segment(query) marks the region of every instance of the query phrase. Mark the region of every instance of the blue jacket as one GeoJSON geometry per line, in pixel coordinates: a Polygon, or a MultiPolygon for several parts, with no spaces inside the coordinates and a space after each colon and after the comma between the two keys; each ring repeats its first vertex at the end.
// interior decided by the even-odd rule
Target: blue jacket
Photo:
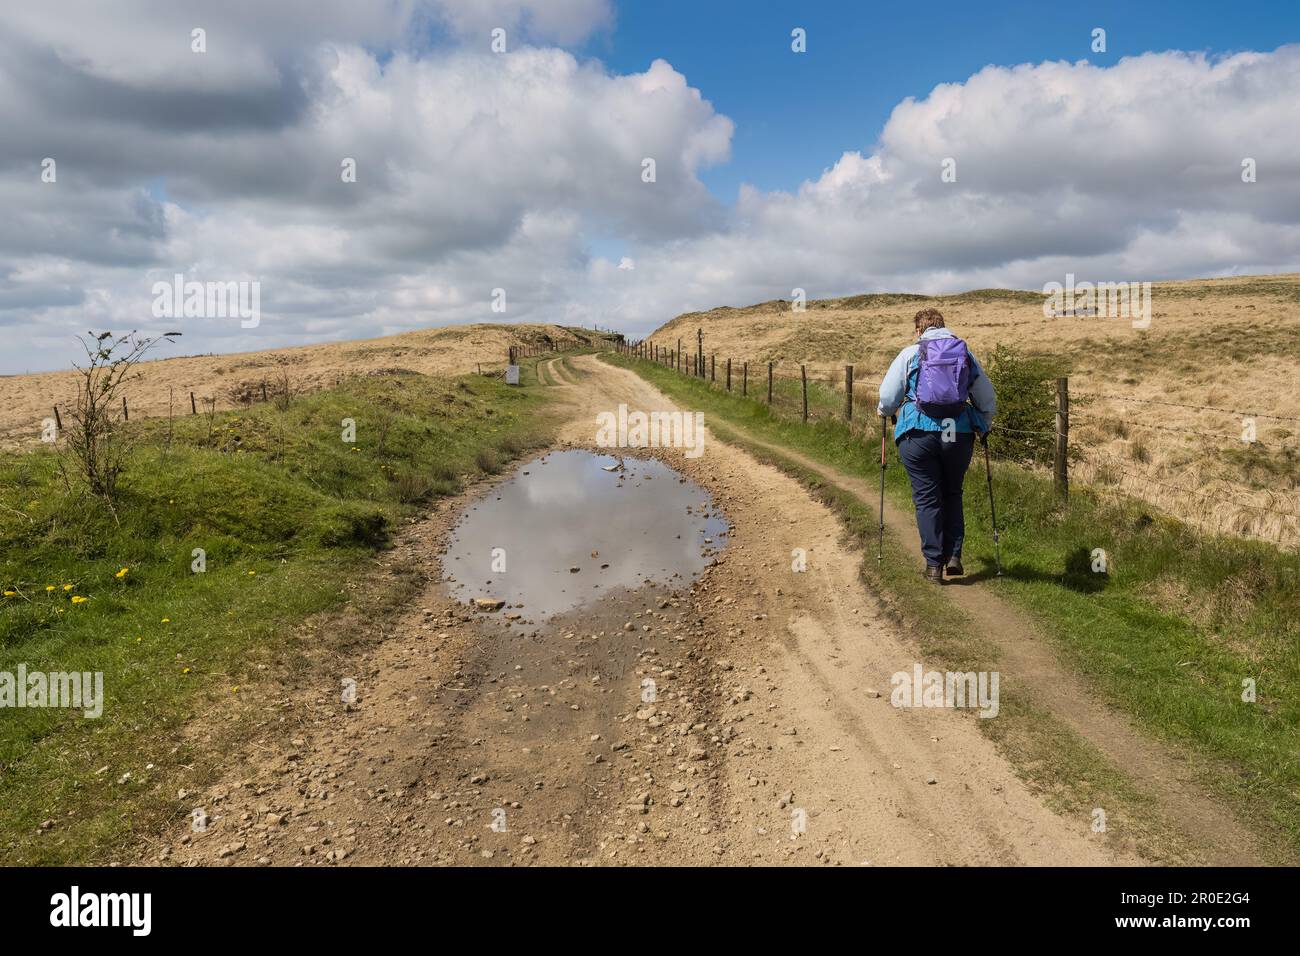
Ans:
{"type": "MultiPolygon", "coordinates": [[[[892,363],[881,384],[878,411],[881,416],[898,415],[894,436],[896,442],[909,431],[915,429],[938,432],[943,430],[942,421],[925,415],[918,407],[914,400],[919,368],[919,340],[901,351],[892,363]]],[[[969,391],[970,403],[955,420],[955,430],[959,432],[987,432],[996,411],[996,398],[992,384],[975,357],[971,353],[969,391]]],[[[953,333],[945,328],[929,328],[921,335],[919,339],[954,338],[953,333]]]]}

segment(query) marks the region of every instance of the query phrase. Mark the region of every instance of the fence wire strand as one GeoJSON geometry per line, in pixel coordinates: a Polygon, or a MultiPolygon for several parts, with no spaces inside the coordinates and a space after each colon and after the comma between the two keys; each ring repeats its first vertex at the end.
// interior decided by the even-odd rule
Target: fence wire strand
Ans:
{"type": "MultiPolygon", "coordinates": [[[[1109,468],[1123,476],[1173,492],[1259,513],[1300,520],[1299,513],[1253,504],[1167,482],[1147,472],[1130,470],[1127,463],[1097,448],[1088,448],[1083,460],[1095,470],[1109,468]]],[[[1084,400],[1106,400],[1191,409],[1275,421],[1300,422],[1299,417],[1252,413],[1212,406],[1110,395],[1076,393],[1074,397],[1084,400]]],[[[1074,421],[1080,427],[1107,422],[1210,439],[1223,439],[1222,435],[1147,422],[1092,418],[1085,416],[1074,421]]],[[[775,396],[770,404],[765,399],[767,360],[750,362],[750,398],[760,404],[781,405],[775,396]]],[[[683,359],[684,364],[678,369],[670,349],[661,353],[659,362],[648,355],[632,354],[635,358],[679,371],[688,378],[699,378],[712,385],[725,386],[707,373],[703,376],[694,374],[689,360],[683,359]]],[[[994,423],[992,431],[1026,436],[1059,437],[1057,429],[1043,430],[1022,429],[994,423]]],[[[874,378],[874,373],[861,371],[854,366],[856,408],[858,394],[875,395],[875,402],[879,400],[879,388],[856,388],[856,381],[874,378]]],[[[802,383],[803,379],[774,373],[773,382],[802,383]]],[[[995,460],[1020,465],[1024,463],[995,452],[990,456],[995,460]]],[[[827,417],[826,409],[809,410],[809,420],[827,417]]],[[[813,381],[818,384],[838,390],[834,382],[813,381]]],[[[743,365],[733,360],[733,377],[743,365]]],[[[1112,483],[1117,490],[1122,490],[1122,479],[1112,483]]],[[[1296,447],[1283,442],[1279,448],[1296,447]]],[[[863,405],[874,410],[867,400],[863,405]]]]}
{"type": "Polygon", "coordinates": [[[1218,407],[1151,399],[1143,399],[1125,396],[1090,394],[1083,393],[1076,396],[1083,400],[1095,400],[1118,401],[1140,404],[1158,405],[1216,412],[1250,418],[1262,418],[1278,421],[1300,422],[1300,417],[1272,415],[1263,413],[1249,412],[1218,407]]]}

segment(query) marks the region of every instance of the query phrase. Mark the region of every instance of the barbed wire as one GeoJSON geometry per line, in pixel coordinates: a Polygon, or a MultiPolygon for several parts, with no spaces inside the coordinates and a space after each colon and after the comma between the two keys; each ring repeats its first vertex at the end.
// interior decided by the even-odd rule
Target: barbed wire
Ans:
{"type": "Polygon", "coordinates": [[[1279,421],[1300,422],[1300,417],[1272,415],[1263,413],[1249,412],[1219,407],[1150,399],[1144,399],[1126,396],[1075,393],[1075,397],[1086,400],[1097,400],[1120,401],[1141,404],[1148,404],[1210,411],[1250,418],[1263,418],[1279,421]]]}
{"type": "Polygon", "coordinates": [[[1098,426],[1103,422],[1116,424],[1125,427],[1135,427],[1165,431],[1180,434],[1186,437],[1193,436],[1214,439],[1222,438],[1223,434],[1206,433],[1192,429],[1161,425],[1147,422],[1131,421],[1116,419],[1097,419],[1085,418],[1077,421],[1072,414],[1070,424],[1085,427],[1089,425],[1098,426]]]}
{"type": "Polygon", "coordinates": [[[990,430],[993,432],[1006,432],[1023,435],[1032,435],[1056,437],[1058,433],[1056,429],[1046,430],[1034,430],[1020,429],[999,424],[995,422],[990,430]]]}
{"type": "MultiPolygon", "coordinates": [[[[1175,426],[1162,425],[1148,422],[1113,419],[1101,419],[1085,418],[1071,423],[1083,427],[1089,426],[1098,427],[1104,422],[1122,426],[1162,431],[1181,435],[1185,437],[1197,437],[1211,441],[1221,441],[1233,434],[1234,429],[1226,429],[1221,433],[1212,433],[1175,426]]],[[[1299,447],[1294,443],[1286,442],[1268,443],[1257,439],[1253,442],[1243,442],[1243,444],[1258,444],[1262,447],[1281,450],[1299,447]]]]}

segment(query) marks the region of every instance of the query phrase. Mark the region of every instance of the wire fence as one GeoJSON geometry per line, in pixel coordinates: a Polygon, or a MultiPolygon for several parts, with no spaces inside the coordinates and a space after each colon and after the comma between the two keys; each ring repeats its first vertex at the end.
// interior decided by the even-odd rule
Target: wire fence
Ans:
{"type": "Polygon", "coordinates": [[[1300,422],[1300,417],[1292,416],[1283,416],[1218,407],[1151,399],[1140,398],[1129,396],[1105,395],[1085,395],[1079,396],[1086,400],[1118,401],[1122,402],[1149,405],[1155,405],[1207,411],[1229,414],[1243,418],[1260,418],[1277,421],[1300,422]]]}
{"type": "MultiPolygon", "coordinates": [[[[1071,397],[1087,409],[1100,400],[1201,411],[1239,417],[1253,431],[1255,418],[1275,422],[1300,422],[1295,416],[1249,412],[1217,406],[1091,393],[1069,395],[1068,379],[1057,379],[1055,409],[1039,409],[1043,414],[1054,417],[1054,428],[1028,428],[994,422],[989,437],[1006,436],[1005,453],[995,445],[991,457],[1020,466],[1048,465],[1042,454],[1051,452],[1050,464],[1059,496],[1068,498],[1070,461],[1090,468],[1089,486],[1135,496],[1154,504],[1152,490],[1197,502],[1212,502],[1225,509],[1238,509],[1275,519],[1267,530],[1251,535],[1286,544],[1300,534],[1300,512],[1286,494],[1262,487],[1250,490],[1267,498],[1264,504],[1236,496],[1191,488],[1145,470],[1094,445],[1069,444],[1070,425],[1107,429],[1115,437],[1125,437],[1129,428],[1158,431],[1220,444],[1214,450],[1224,452],[1223,442],[1234,441],[1288,453],[1297,447],[1293,442],[1244,440],[1234,428],[1215,432],[1153,422],[1145,418],[1108,418],[1087,410],[1070,420],[1071,397]]],[[[619,343],[618,350],[629,357],[652,362],[770,407],[773,413],[811,423],[826,420],[842,421],[852,429],[876,418],[879,389],[861,383],[883,379],[883,373],[845,363],[843,373],[812,373],[801,363],[797,377],[785,371],[790,365],[776,360],[744,360],[683,348],[682,339],[670,346],[646,340],[619,343]]],[[[1183,518],[1202,525],[1209,523],[1203,507],[1173,509],[1183,518]]],[[[1233,526],[1234,533],[1250,533],[1233,526]]]]}

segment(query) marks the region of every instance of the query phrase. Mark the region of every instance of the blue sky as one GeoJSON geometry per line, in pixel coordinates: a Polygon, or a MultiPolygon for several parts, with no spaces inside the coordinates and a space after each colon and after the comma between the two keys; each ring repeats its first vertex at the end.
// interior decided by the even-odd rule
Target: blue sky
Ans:
{"type": "Polygon", "coordinates": [[[941,82],[961,82],[988,64],[1007,66],[1055,59],[1111,65],[1122,57],[1176,49],[1220,54],[1251,50],[1267,51],[1300,40],[1300,1],[1274,0],[1245,4],[1213,0],[1108,0],[1064,4],[1055,0],[1006,0],[990,4],[947,0],[904,3],[830,2],[768,2],[764,0],[640,0],[618,3],[614,33],[594,36],[582,50],[620,74],[644,70],[654,58],[666,59],[721,112],[736,122],[731,161],[700,176],[718,198],[733,202],[740,182],[785,191],[816,177],[845,150],[870,150],[893,107],[908,96],[922,98],[941,82]],[[798,57],[790,52],[790,31],[797,25],[808,31],[808,52],[798,57]],[[1093,27],[1107,30],[1107,53],[1091,52],[1093,27]]]}
{"type": "Polygon", "coordinates": [[[275,0],[63,1],[0,6],[0,323],[27,344],[0,354],[0,372],[65,365],[84,330],[154,322],[154,283],[180,272],[200,281],[260,283],[262,320],[254,327],[216,318],[184,323],[186,350],[224,352],[372,336],[462,322],[595,322],[641,336],[681,312],[789,297],[799,288],[811,299],[873,291],[948,292],[981,287],[1036,288],[1074,276],[1126,282],[1300,270],[1300,0],[1108,2],[772,2],[768,0],[275,0]],[[345,156],[358,158],[360,177],[349,184],[338,172],[345,156]],[[210,44],[200,56],[191,48],[194,25],[205,24],[210,44]],[[790,51],[792,28],[807,30],[808,52],[790,51]],[[505,56],[489,48],[494,29],[510,34],[505,56]],[[41,179],[44,158],[58,159],[57,181],[41,179]],[[493,309],[495,289],[509,289],[509,312],[493,309]],[[659,163],[653,185],[640,176],[646,156],[659,163]],[[1090,50],[1095,27],[1106,29],[1106,52],[1090,50]],[[1257,179],[1243,180],[1242,163],[1257,165],[1257,179]]]}

